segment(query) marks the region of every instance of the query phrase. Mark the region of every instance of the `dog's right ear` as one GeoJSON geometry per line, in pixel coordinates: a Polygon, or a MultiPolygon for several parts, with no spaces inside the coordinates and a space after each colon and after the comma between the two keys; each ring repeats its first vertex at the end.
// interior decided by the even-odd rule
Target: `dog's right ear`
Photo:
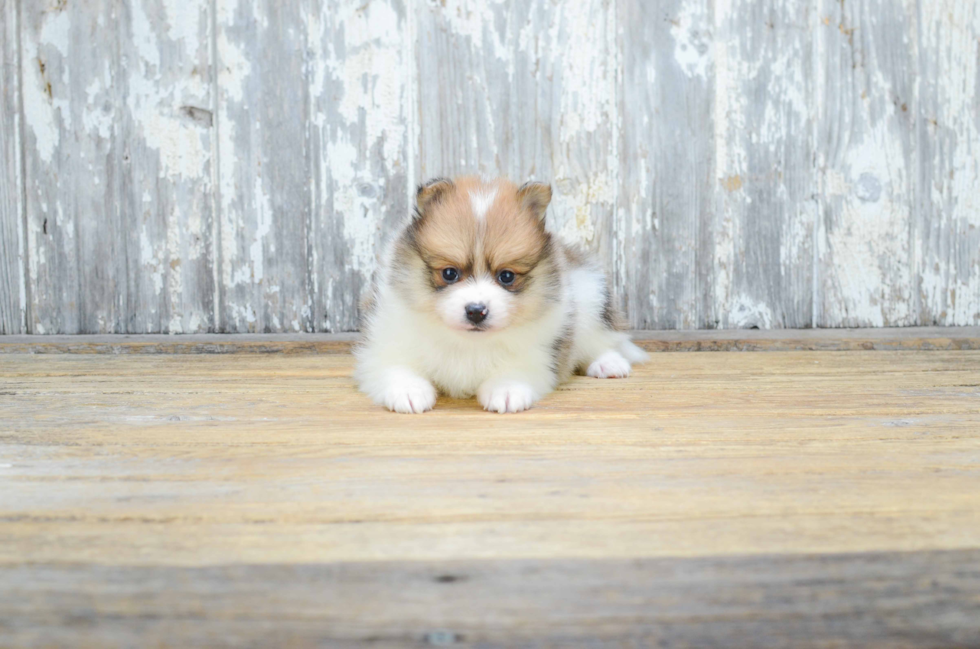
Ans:
{"type": "Polygon", "coordinates": [[[416,198],[416,217],[420,217],[424,215],[429,208],[437,203],[449,193],[455,186],[451,180],[444,178],[434,178],[418,186],[416,198]]]}

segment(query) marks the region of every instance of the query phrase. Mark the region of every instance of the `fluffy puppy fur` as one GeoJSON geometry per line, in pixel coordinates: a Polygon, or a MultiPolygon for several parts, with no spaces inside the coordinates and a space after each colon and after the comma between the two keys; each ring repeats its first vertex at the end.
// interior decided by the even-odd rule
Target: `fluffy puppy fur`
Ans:
{"type": "Polygon", "coordinates": [[[401,413],[421,413],[434,407],[438,390],[453,397],[476,397],[486,410],[502,413],[524,411],[576,371],[598,378],[628,377],[632,363],[644,361],[647,356],[621,332],[604,275],[586,256],[558,242],[545,230],[545,213],[551,198],[550,185],[530,182],[519,188],[507,180],[464,177],[454,180],[436,179],[418,187],[416,213],[393,243],[365,308],[365,337],[357,351],[356,377],[362,390],[377,403],[401,413]]]}

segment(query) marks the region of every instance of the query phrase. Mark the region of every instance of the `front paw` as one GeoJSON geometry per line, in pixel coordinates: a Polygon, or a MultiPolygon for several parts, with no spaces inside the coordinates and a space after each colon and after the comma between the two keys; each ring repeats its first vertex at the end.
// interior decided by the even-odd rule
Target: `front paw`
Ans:
{"type": "Polygon", "coordinates": [[[589,365],[587,369],[587,375],[596,378],[625,378],[629,376],[631,369],[631,363],[622,355],[616,351],[607,351],[599,356],[596,360],[589,365]]]}
{"type": "Polygon", "coordinates": [[[491,380],[482,384],[478,390],[477,396],[486,411],[502,413],[515,413],[529,409],[538,398],[532,387],[527,383],[511,380],[491,380]]]}
{"type": "Polygon", "coordinates": [[[408,414],[415,413],[421,413],[430,410],[434,407],[437,395],[435,389],[429,381],[413,373],[407,372],[399,372],[395,375],[390,377],[384,391],[382,400],[384,405],[391,411],[408,414]]]}

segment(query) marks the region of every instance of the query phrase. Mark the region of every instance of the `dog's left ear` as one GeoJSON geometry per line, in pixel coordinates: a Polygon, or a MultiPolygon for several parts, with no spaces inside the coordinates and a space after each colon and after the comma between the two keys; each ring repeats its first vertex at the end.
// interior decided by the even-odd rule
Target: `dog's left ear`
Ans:
{"type": "Polygon", "coordinates": [[[444,178],[434,178],[418,186],[416,197],[416,217],[424,216],[428,209],[449,194],[455,187],[454,181],[444,178]]]}
{"type": "Polygon", "coordinates": [[[545,183],[531,181],[522,185],[518,191],[518,199],[523,208],[526,209],[536,216],[540,221],[544,221],[546,210],[552,198],[552,191],[550,185],[545,183]]]}

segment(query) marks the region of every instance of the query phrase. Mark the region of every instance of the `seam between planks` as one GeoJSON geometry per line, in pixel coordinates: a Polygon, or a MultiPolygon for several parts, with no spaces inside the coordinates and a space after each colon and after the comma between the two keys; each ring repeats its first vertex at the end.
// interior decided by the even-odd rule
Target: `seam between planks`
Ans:
{"type": "Polygon", "coordinates": [[[24,132],[26,117],[24,106],[24,90],[22,30],[22,0],[14,0],[15,60],[16,65],[14,87],[17,94],[17,114],[15,120],[14,136],[17,140],[15,149],[19,159],[15,163],[20,195],[20,228],[18,245],[21,256],[21,285],[20,289],[21,309],[21,330],[26,334],[33,333],[33,308],[33,292],[30,283],[30,264],[28,238],[26,151],[24,132]]]}
{"type": "Polygon", "coordinates": [[[823,182],[818,163],[818,150],[820,107],[818,99],[821,95],[821,59],[820,0],[812,0],[810,22],[811,73],[810,122],[809,135],[811,147],[811,172],[814,185],[813,190],[814,214],[811,226],[812,249],[811,266],[811,328],[817,328],[819,319],[820,258],[820,220],[822,216],[822,204],[820,199],[823,182]]]}
{"type": "Polygon", "coordinates": [[[412,0],[408,0],[405,4],[406,12],[406,29],[408,33],[408,40],[410,72],[407,84],[408,95],[407,99],[408,109],[406,113],[408,121],[406,139],[406,188],[407,198],[406,207],[407,213],[401,217],[407,219],[414,209],[416,188],[421,179],[417,177],[416,163],[421,154],[419,126],[421,117],[421,106],[418,86],[420,74],[419,48],[417,43],[418,31],[416,10],[422,10],[423,5],[412,0]]]}
{"type": "Polygon", "coordinates": [[[211,141],[211,200],[212,204],[210,230],[210,263],[212,274],[212,332],[222,332],[222,327],[220,315],[221,307],[220,259],[221,239],[220,225],[221,221],[220,166],[220,130],[219,125],[220,105],[220,65],[217,41],[217,0],[209,0],[208,4],[210,13],[209,22],[210,30],[209,45],[211,57],[211,100],[212,120],[211,141]]]}
{"type": "Polygon", "coordinates": [[[914,324],[921,325],[930,324],[923,319],[922,305],[922,276],[919,255],[921,243],[918,232],[920,220],[925,212],[923,202],[927,194],[922,189],[922,180],[923,154],[920,144],[924,121],[921,114],[921,80],[924,69],[923,60],[922,15],[921,0],[915,0],[915,63],[911,117],[914,121],[914,127],[910,137],[912,145],[912,175],[911,190],[912,196],[908,231],[912,298],[912,307],[914,311],[911,319],[914,324]]]}
{"type": "Polygon", "coordinates": [[[209,21],[210,30],[209,41],[212,73],[211,77],[212,127],[211,199],[212,203],[210,231],[210,262],[212,274],[212,332],[222,332],[220,317],[220,292],[221,288],[220,277],[220,224],[221,220],[220,185],[220,131],[219,118],[220,90],[219,86],[220,72],[220,63],[217,42],[217,0],[210,0],[209,5],[210,16],[209,21]]]}
{"type": "Polygon", "coordinates": [[[215,332],[221,331],[221,226],[221,139],[219,122],[221,95],[218,81],[221,77],[221,63],[218,57],[218,0],[210,0],[207,7],[211,13],[209,24],[211,29],[208,46],[211,50],[211,256],[211,330],[215,332]]]}
{"type": "Polygon", "coordinates": [[[623,66],[620,54],[620,22],[621,0],[614,0],[607,11],[611,25],[607,25],[606,47],[608,55],[611,59],[611,85],[613,129],[610,139],[611,150],[607,164],[612,173],[613,197],[610,228],[610,240],[608,248],[613,259],[608,260],[612,275],[607,278],[608,288],[614,302],[623,312],[623,289],[621,285],[620,266],[616,261],[622,236],[624,210],[621,209],[622,181],[622,167],[620,157],[620,143],[624,110],[623,99],[623,66]]]}
{"type": "MultiPolygon", "coordinates": [[[[633,340],[646,350],[659,352],[732,351],[926,351],[965,350],[980,351],[980,327],[912,327],[880,329],[717,330],[687,331],[633,331],[633,340]]],[[[32,335],[0,336],[0,355],[20,353],[39,354],[49,353],[108,354],[266,354],[273,353],[296,354],[348,354],[357,343],[358,335],[351,333],[335,334],[320,333],[316,334],[198,334],[176,335],[155,334],[133,335],[32,335]]]]}

